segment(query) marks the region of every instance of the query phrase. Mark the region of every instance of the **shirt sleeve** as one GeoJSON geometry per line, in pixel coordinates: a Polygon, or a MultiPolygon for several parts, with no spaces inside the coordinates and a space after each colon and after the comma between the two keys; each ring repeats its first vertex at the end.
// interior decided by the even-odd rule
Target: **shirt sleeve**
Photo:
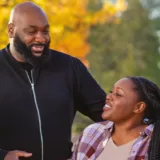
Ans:
{"type": "MultiPolygon", "coordinates": [[[[100,127],[101,128],[102,128],[102,124],[101,124],[102,122],[99,123],[94,123],[85,128],[82,132],[77,139],[77,140],[74,146],[74,150],[72,156],[72,160],[80,160],[85,159],[83,160],[88,160],[90,156],[92,156],[93,153],[96,147],[100,143],[94,143],[96,142],[100,142],[95,140],[98,138],[97,134],[98,132],[100,127]]],[[[98,135],[102,135],[100,134],[98,134],[98,135]]],[[[102,130],[103,132],[103,129],[102,130]]]]}
{"type": "Polygon", "coordinates": [[[83,134],[81,133],[76,142],[74,146],[74,150],[72,156],[71,160],[72,159],[73,160],[77,160],[77,156],[79,151],[79,147],[81,140],[83,134]]]}
{"type": "Polygon", "coordinates": [[[103,111],[103,109],[105,102],[106,96],[105,92],[104,92],[96,81],[91,75],[87,69],[81,61],[76,58],[73,61],[73,67],[75,82],[75,87],[74,85],[75,91],[75,98],[76,108],[78,111],[92,119],[94,121],[102,121],[101,115],[103,111]]]}

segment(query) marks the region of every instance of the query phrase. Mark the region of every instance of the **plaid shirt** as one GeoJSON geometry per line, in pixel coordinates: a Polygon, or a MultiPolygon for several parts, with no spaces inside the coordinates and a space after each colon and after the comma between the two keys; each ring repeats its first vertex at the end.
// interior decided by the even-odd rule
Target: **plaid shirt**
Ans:
{"type": "MultiPolygon", "coordinates": [[[[95,160],[100,154],[104,148],[108,140],[111,136],[111,133],[113,129],[113,125],[114,123],[110,121],[103,121],[105,122],[96,123],[89,126],[83,131],[76,143],[75,146],[72,158],[72,160],[95,160]]],[[[154,126],[153,123],[145,128],[144,132],[141,132],[139,137],[137,139],[133,145],[131,149],[130,155],[128,158],[128,160],[146,160],[148,159],[148,155],[147,153],[153,130],[154,126]]],[[[107,159],[107,154],[106,157],[107,159]]]]}

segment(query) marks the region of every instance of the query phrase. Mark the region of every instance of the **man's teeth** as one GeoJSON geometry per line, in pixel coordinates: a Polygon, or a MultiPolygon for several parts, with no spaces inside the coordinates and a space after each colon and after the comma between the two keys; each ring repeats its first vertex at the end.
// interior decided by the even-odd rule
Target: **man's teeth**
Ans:
{"type": "Polygon", "coordinates": [[[109,105],[105,104],[106,109],[107,108],[111,108],[109,105]]]}

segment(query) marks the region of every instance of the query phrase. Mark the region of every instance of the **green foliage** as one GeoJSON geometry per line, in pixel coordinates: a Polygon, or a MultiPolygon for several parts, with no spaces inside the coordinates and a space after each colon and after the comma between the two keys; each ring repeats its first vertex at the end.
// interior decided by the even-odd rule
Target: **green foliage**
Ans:
{"type": "Polygon", "coordinates": [[[157,65],[160,60],[160,56],[159,56],[157,51],[158,47],[158,40],[154,33],[152,26],[152,21],[148,19],[148,13],[141,5],[138,0],[130,0],[129,2],[127,11],[121,15],[121,19],[119,24],[107,23],[103,25],[97,25],[93,27],[90,36],[91,52],[88,57],[90,64],[90,69],[93,74],[98,81],[106,91],[116,82],[120,78],[129,75],[139,75],[147,77],[159,83],[160,77],[157,73],[160,71],[157,65]]]}
{"type": "Polygon", "coordinates": [[[89,119],[87,119],[89,118],[85,116],[78,112],[77,111],[75,122],[74,120],[74,124],[72,130],[74,133],[79,133],[88,125],[92,123],[93,123],[93,121],[89,119]]]}
{"type": "Polygon", "coordinates": [[[141,2],[148,11],[150,14],[149,13],[150,20],[151,18],[153,23],[152,25],[154,30],[156,31],[160,31],[160,1],[158,0],[141,0],[141,2]]]}

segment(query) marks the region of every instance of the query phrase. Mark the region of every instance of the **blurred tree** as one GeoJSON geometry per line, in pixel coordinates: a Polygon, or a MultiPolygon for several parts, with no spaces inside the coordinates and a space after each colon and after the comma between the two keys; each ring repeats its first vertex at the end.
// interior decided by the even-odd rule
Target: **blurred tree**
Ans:
{"type": "Polygon", "coordinates": [[[156,31],[159,30],[160,30],[160,1],[158,0],[141,0],[141,3],[145,6],[143,7],[147,8],[150,14],[149,13],[150,20],[151,18],[153,22],[153,26],[156,31]]]}
{"type": "MultiPolygon", "coordinates": [[[[113,4],[106,3],[100,8],[97,11],[93,12],[89,12],[87,9],[88,4],[88,0],[34,0],[32,1],[38,4],[46,11],[51,27],[50,31],[51,33],[52,40],[51,44],[51,48],[68,53],[79,58],[87,65],[86,55],[89,53],[90,47],[88,41],[87,42],[89,30],[91,25],[98,23],[104,22],[108,19],[112,17],[119,12],[120,8],[115,8],[113,4]]],[[[7,25],[10,12],[10,11],[15,4],[19,3],[24,1],[22,0],[3,0],[0,4],[1,14],[4,15],[0,17],[1,25],[0,34],[1,32],[0,47],[4,47],[8,41],[7,34],[7,25]]]]}
{"type": "Polygon", "coordinates": [[[138,0],[128,0],[128,9],[120,17],[121,21],[115,21],[115,24],[111,23],[107,23],[102,25],[95,25],[92,29],[90,36],[91,49],[91,53],[87,56],[90,64],[90,69],[94,76],[107,92],[116,80],[124,76],[131,75],[141,75],[149,78],[153,80],[158,83],[160,82],[160,77],[158,73],[159,71],[158,65],[160,61],[160,57],[158,53],[158,40],[153,30],[152,25],[152,21],[148,17],[148,12],[142,6],[138,0]]]}

